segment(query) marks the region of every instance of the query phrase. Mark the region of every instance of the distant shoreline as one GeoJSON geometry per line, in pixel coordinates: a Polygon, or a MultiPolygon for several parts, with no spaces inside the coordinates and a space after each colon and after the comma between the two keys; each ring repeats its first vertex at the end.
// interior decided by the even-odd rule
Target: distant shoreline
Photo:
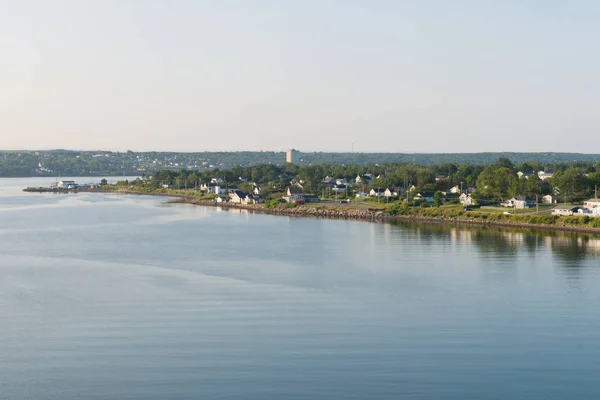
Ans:
{"type": "Polygon", "coordinates": [[[595,234],[600,235],[600,228],[596,228],[565,225],[536,224],[521,222],[486,221],[471,219],[460,219],[456,218],[395,215],[379,210],[367,209],[354,209],[342,210],[330,208],[326,206],[318,207],[299,206],[294,208],[267,208],[262,205],[248,205],[233,203],[224,203],[218,204],[212,201],[194,199],[181,194],[158,193],[121,190],[122,191],[102,191],[102,193],[111,193],[123,195],[143,195],[165,197],[172,197],[175,203],[180,203],[217,208],[245,210],[250,212],[270,215],[294,217],[339,220],[348,220],[380,223],[398,221],[431,223],[451,225],[501,227],[502,228],[547,230],[580,233],[595,234]]]}

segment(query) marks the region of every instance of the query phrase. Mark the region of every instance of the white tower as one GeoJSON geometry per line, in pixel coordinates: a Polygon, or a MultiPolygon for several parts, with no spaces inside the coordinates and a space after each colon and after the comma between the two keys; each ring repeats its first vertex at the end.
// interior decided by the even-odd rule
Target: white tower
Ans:
{"type": "Polygon", "coordinates": [[[291,163],[293,164],[298,163],[299,159],[299,151],[298,151],[294,149],[291,149],[286,152],[286,161],[287,163],[291,163]]]}

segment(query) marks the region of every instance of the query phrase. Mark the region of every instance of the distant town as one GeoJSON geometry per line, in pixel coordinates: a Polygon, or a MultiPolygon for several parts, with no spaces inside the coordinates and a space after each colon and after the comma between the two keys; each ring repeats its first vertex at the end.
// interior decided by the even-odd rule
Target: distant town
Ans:
{"type": "Polygon", "coordinates": [[[316,165],[301,165],[301,153],[292,149],[285,153],[286,164],[280,165],[269,164],[225,169],[166,169],[131,180],[124,179],[112,186],[105,179],[97,184],[82,185],[72,180],[61,180],[48,188],[27,188],[26,191],[61,192],[107,190],[128,190],[140,193],[158,193],[182,195],[218,204],[261,205],[268,208],[308,206],[315,203],[344,205],[348,207],[376,208],[387,212],[413,214],[429,209],[438,211],[425,211],[430,214],[467,212],[471,215],[519,215],[600,218],[600,201],[597,196],[600,183],[600,162],[543,163],[532,161],[515,164],[509,158],[501,157],[491,164],[481,165],[445,163],[427,166],[410,164],[316,165]]]}
{"type": "Polygon", "coordinates": [[[223,170],[238,167],[250,167],[260,165],[273,165],[282,166],[289,162],[300,166],[325,165],[343,165],[410,164],[425,166],[445,163],[482,165],[494,163],[498,158],[508,158],[517,163],[532,161],[544,164],[584,162],[594,162],[600,159],[600,155],[571,153],[473,153],[465,154],[457,153],[435,154],[338,152],[303,152],[295,150],[286,152],[262,151],[227,152],[134,152],[51,150],[47,151],[0,151],[0,177],[69,176],[147,176],[162,170],[223,170]]]}

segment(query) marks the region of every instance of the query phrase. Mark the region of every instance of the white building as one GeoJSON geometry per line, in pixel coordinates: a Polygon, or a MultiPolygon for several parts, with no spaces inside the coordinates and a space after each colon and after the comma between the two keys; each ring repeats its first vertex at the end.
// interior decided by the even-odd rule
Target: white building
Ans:
{"type": "Polygon", "coordinates": [[[591,209],[600,208],[600,199],[594,198],[592,198],[584,202],[584,207],[588,209],[591,209]]]}
{"type": "Polygon", "coordinates": [[[299,162],[299,151],[298,151],[294,149],[291,149],[286,152],[286,162],[289,163],[294,164],[299,162]]]}
{"type": "Polygon", "coordinates": [[[67,180],[62,180],[57,183],[57,187],[63,189],[76,189],[78,188],[78,184],[73,181],[67,180]]]}

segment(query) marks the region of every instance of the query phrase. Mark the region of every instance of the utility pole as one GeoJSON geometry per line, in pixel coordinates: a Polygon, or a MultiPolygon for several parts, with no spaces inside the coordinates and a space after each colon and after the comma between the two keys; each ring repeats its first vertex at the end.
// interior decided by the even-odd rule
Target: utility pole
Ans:
{"type": "Polygon", "coordinates": [[[538,199],[539,201],[538,194],[536,194],[536,195],[536,214],[539,214],[539,206],[538,199]]]}

